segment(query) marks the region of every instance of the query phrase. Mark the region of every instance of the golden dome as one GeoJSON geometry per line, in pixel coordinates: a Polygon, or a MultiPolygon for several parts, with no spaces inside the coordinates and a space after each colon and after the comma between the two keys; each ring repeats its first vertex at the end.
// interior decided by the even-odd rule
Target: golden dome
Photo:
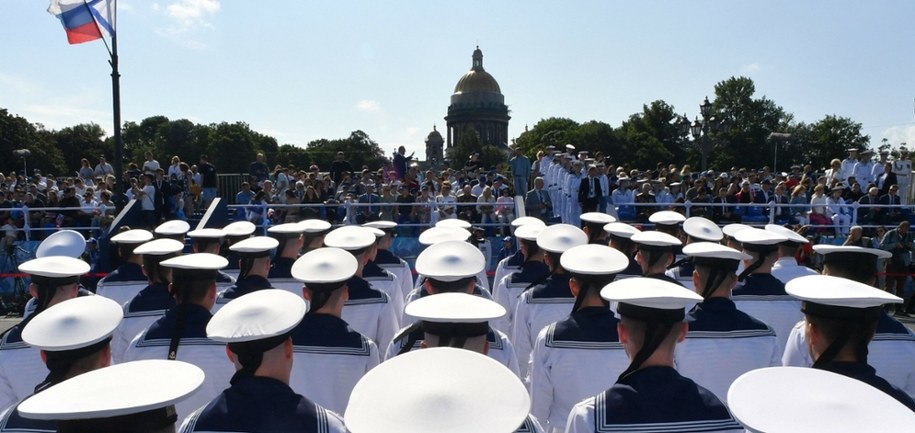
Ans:
{"type": "Polygon", "coordinates": [[[454,94],[477,93],[484,92],[501,93],[501,90],[496,80],[487,72],[483,69],[482,60],[483,56],[481,51],[478,46],[473,54],[473,62],[471,70],[464,74],[459,80],[455,87],[454,94]]]}

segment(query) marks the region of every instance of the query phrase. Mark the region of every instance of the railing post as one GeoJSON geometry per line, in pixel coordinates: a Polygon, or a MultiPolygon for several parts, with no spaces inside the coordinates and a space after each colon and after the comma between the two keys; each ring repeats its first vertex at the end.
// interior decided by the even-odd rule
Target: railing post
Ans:
{"type": "Polygon", "coordinates": [[[770,202],[769,209],[769,224],[775,224],[775,220],[776,206],[780,206],[780,205],[774,202],[770,202]]]}
{"type": "Polygon", "coordinates": [[[852,208],[851,220],[850,225],[852,226],[857,225],[857,224],[858,209],[860,205],[857,201],[853,201],[851,206],[852,208]]]}
{"type": "Polygon", "coordinates": [[[686,218],[689,218],[691,213],[691,209],[692,203],[688,200],[684,202],[684,214],[686,218]]]}
{"type": "Polygon", "coordinates": [[[29,208],[27,205],[23,204],[22,208],[23,212],[23,229],[25,233],[25,240],[30,242],[30,217],[29,208]]]}

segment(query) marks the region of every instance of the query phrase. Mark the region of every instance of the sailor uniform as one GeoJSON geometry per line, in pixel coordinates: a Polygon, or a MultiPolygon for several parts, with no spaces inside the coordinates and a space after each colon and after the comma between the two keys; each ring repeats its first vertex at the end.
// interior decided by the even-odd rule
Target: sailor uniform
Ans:
{"type": "Polygon", "coordinates": [[[206,327],[212,316],[204,307],[196,304],[181,304],[169,310],[146,330],[134,339],[124,355],[125,361],[132,361],[146,359],[168,359],[171,339],[179,320],[184,320],[176,359],[193,364],[206,372],[206,377],[200,389],[188,398],[176,404],[176,410],[180,420],[196,409],[206,404],[226,388],[234,372],[234,365],[226,358],[225,345],[207,338],[206,327]]]}
{"type": "Polygon", "coordinates": [[[727,392],[732,382],[742,374],[754,369],[779,365],[778,352],[775,333],[764,323],[737,309],[733,301],[727,298],[715,297],[706,300],[696,306],[688,315],[689,327],[686,339],[677,345],[675,351],[675,364],[677,371],[709,390],[724,402],[727,397],[727,392]]]}
{"type": "Polygon", "coordinates": [[[413,275],[410,265],[404,260],[388,250],[378,249],[374,262],[376,264],[395,275],[400,284],[401,296],[403,299],[414,286],[413,275]]]}
{"type": "Polygon", "coordinates": [[[122,362],[126,351],[132,341],[153,323],[164,315],[166,311],[176,306],[176,301],[168,289],[168,283],[149,285],[138,293],[134,298],[123,306],[124,312],[123,318],[111,341],[112,361],[116,363],[122,362]]]}
{"type": "Polygon", "coordinates": [[[292,278],[291,269],[296,259],[287,257],[277,257],[271,261],[271,268],[268,274],[268,279],[272,280],[275,279],[283,279],[292,278]]]}
{"type": "Polygon", "coordinates": [[[344,412],[353,388],[363,375],[380,363],[378,348],[371,340],[353,329],[343,320],[333,315],[313,313],[307,315],[292,332],[294,359],[290,385],[295,392],[306,395],[319,405],[340,414],[344,412]]]}
{"type": "MultiPolygon", "coordinates": [[[[246,294],[260,290],[272,288],[270,281],[263,277],[258,275],[249,275],[237,281],[231,286],[219,293],[215,302],[212,312],[214,313],[231,301],[246,294]]],[[[301,289],[297,295],[301,296],[301,289]]]]}
{"type": "Polygon", "coordinates": [[[810,275],[817,275],[818,273],[814,270],[798,264],[794,257],[780,257],[773,266],[771,272],[772,275],[783,283],[786,283],[795,278],[810,275]]]}
{"type": "Polygon", "coordinates": [[[511,339],[520,362],[520,369],[523,378],[528,378],[530,367],[530,358],[535,340],[542,329],[552,323],[563,319],[569,316],[575,301],[569,287],[570,274],[559,274],[549,276],[545,282],[523,292],[517,303],[512,323],[512,335],[511,339]]]}
{"type": "Polygon", "coordinates": [[[343,320],[359,333],[369,338],[381,347],[385,347],[394,337],[398,329],[400,311],[395,310],[394,305],[387,294],[371,287],[367,281],[357,276],[353,276],[347,283],[349,296],[343,309],[342,316],[343,320]]]}
{"type": "MultiPolygon", "coordinates": [[[[519,367],[519,363],[512,344],[505,334],[490,327],[486,337],[489,349],[487,356],[499,362],[520,377],[519,367]]],[[[411,327],[405,327],[398,334],[392,342],[388,345],[385,353],[384,360],[390,359],[396,356],[406,345],[408,340],[415,339],[416,341],[411,350],[419,349],[424,339],[424,331],[421,329],[417,329],[410,334],[404,334],[411,327]]]]}
{"type": "Polygon", "coordinates": [[[569,413],[575,404],[612,386],[618,377],[629,365],[629,360],[617,335],[617,320],[609,309],[602,307],[586,307],[578,310],[565,319],[552,324],[541,330],[534,345],[529,379],[532,398],[531,414],[543,422],[548,430],[563,431],[569,413]]]}
{"type": "Polygon", "coordinates": [[[643,367],[618,382],[609,389],[576,405],[569,415],[566,432],[573,433],[651,431],[656,432],[691,432],[744,431],[732,417],[723,403],[712,393],[689,379],[682,376],[672,367],[643,367]]]}
{"type": "MultiPolygon", "coordinates": [[[[677,283],[691,290],[695,289],[693,285],[693,272],[695,268],[691,261],[686,261],[679,265],[667,270],[665,273],[666,276],[673,279],[677,283]]],[[[678,262],[684,257],[678,256],[676,260],[678,262]]]]}
{"type": "Polygon", "coordinates": [[[746,277],[743,285],[734,289],[732,293],[732,299],[736,305],[737,309],[767,324],[776,333],[778,357],[782,356],[788,336],[794,325],[803,318],[800,308],[800,301],[788,295],[785,291],[785,284],[778,280],[772,274],[751,274],[746,277]]]}
{"type": "Polygon", "coordinates": [[[524,263],[524,256],[520,249],[512,255],[499,261],[495,271],[493,280],[496,286],[493,293],[495,296],[498,291],[498,285],[505,276],[518,271],[524,263]]]}
{"type": "Polygon", "coordinates": [[[494,292],[494,300],[505,308],[508,313],[505,317],[495,320],[492,324],[495,328],[503,332],[511,332],[512,317],[518,300],[522,292],[526,289],[533,283],[541,281],[549,275],[549,269],[546,264],[540,261],[530,261],[524,263],[517,272],[506,275],[503,279],[499,281],[494,292]]]}
{"type": "Polygon", "coordinates": [[[0,386],[0,407],[6,408],[20,401],[33,394],[35,388],[48,374],[48,370],[41,360],[39,350],[30,346],[22,340],[21,333],[25,323],[20,323],[9,330],[0,341],[0,386]]]}
{"type": "Polygon", "coordinates": [[[141,265],[129,262],[125,262],[98,282],[96,288],[96,294],[113,300],[119,304],[122,305],[130,301],[143,289],[147,286],[147,276],[143,273],[141,265]]]}
{"type": "MultiPolygon", "coordinates": [[[[915,357],[915,334],[904,325],[884,312],[879,317],[875,334],[873,338],[868,345],[868,364],[874,367],[878,375],[885,379],[891,384],[904,391],[911,397],[915,398],[915,365],[912,361],[915,357]]],[[[787,342],[781,364],[787,366],[808,367],[814,365],[807,346],[805,331],[806,321],[802,320],[793,328],[787,342]]]]}
{"type": "MultiPolygon", "coordinates": [[[[424,286],[421,286],[416,288],[408,294],[405,303],[408,304],[418,299],[425,297],[429,295],[428,289],[424,286]]],[[[470,294],[474,295],[479,296],[488,300],[493,300],[492,295],[482,287],[478,284],[476,284],[470,294]]]]}
{"type": "Polygon", "coordinates": [[[22,417],[17,408],[18,404],[6,409],[0,416],[0,432],[7,433],[55,433],[59,430],[57,421],[47,420],[38,420],[22,417]]]}
{"type": "Polygon", "coordinates": [[[913,411],[915,411],[915,402],[908,394],[892,385],[884,379],[876,374],[876,370],[871,366],[866,363],[856,362],[829,362],[817,367],[824,370],[829,371],[859,380],[869,384],[889,395],[913,411]]]}
{"type": "MultiPolygon", "coordinates": [[[[387,294],[396,312],[402,312],[404,307],[404,299],[402,295],[402,288],[397,276],[373,262],[368,262],[363,269],[362,278],[369,282],[370,286],[387,294]]],[[[401,317],[398,313],[397,317],[397,321],[398,328],[401,324],[401,317]]]]}
{"type": "Polygon", "coordinates": [[[214,400],[188,417],[178,431],[182,433],[201,432],[238,432],[287,433],[299,432],[306,433],[330,433],[347,431],[341,418],[337,415],[293,391],[289,386],[275,379],[264,377],[245,377],[224,391],[214,400]]]}

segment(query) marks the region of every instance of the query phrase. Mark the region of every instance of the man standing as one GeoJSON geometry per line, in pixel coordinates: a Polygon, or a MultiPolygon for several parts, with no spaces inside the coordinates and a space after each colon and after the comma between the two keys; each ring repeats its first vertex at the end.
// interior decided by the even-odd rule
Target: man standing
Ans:
{"type": "Polygon", "coordinates": [[[902,198],[902,202],[908,204],[910,191],[910,184],[912,176],[912,166],[911,162],[908,158],[908,151],[903,147],[900,151],[900,157],[894,161],[892,170],[896,177],[897,183],[900,188],[899,194],[902,198]]]}
{"type": "Polygon", "coordinates": [[[210,163],[206,154],[200,155],[200,164],[198,168],[202,178],[202,208],[207,208],[212,200],[217,196],[218,183],[216,167],[210,163]]]}
{"type": "Polygon", "coordinates": [[[581,206],[582,213],[593,212],[597,212],[597,207],[603,195],[602,190],[602,186],[597,176],[598,172],[596,166],[589,166],[587,176],[581,179],[579,187],[577,199],[581,206]]]}
{"type": "Polygon", "coordinates": [[[869,150],[864,150],[861,154],[861,159],[854,165],[853,174],[858,182],[862,185],[866,186],[871,182],[875,182],[875,177],[873,173],[874,163],[871,158],[873,152],[869,150]]]}
{"type": "Polygon", "coordinates": [[[396,174],[396,180],[403,180],[406,173],[407,164],[412,160],[415,153],[414,151],[410,156],[405,156],[405,147],[400,145],[393,158],[393,167],[396,174]]]}
{"type": "MultiPolygon", "coordinates": [[[[901,221],[895,229],[887,231],[880,243],[880,249],[891,252],[893,256],[887,261],[886,278],[886,291],[903,299],[905,292],[905,288],[909,272],[908,267],[912,263],[911,252],[915,250],[915,244],[913,244],[913,235],[910,231],[910,223],[907,221],[901,221]]],[[[904,310],[902,304],[897,304],[895,314],[905,316],[907,315],[904,310]]]]}
{"type": "Polygon", "coordinates": [[[847,186],[848,184],[848,176],[855,176],[854,167],[858,160],[858,148],[848,148],[848,157],[841,161],[840,169],[838,179],[842,185],[847,186]]]}
{"type": "Polygon", "coordinates": [[[258,187],[262,187],[264,182],[268,177],[269,168],[265,162],[265,158],[263,153],[257,153],[256,160],[249,165],[249,178],[256,179],[256,184],[258,187]]]}
{"type": "Polygon", "coordinates": [[[343,173],[352,173],[353,169],[352,165],[344,159],[344,154],[342,151],[338,151],[336,155],[336,159],[332,162],[329,173],[335,185],[339,185],[343,178],[343,173]]]}
{"type": "Polygon", "coordinates": [[[102,177],[100,178],[104,179],[108,174],[114,174],[114,170],[110,163],[106,162],[106,159],[104,155],[99,155],[99,164],[95,167],[94,174],[96,178],[102,177]]]}
{"type": "Polygon", "coordinates": [[[535,217],[546,223],[552,216],[552,201],[549,194],[544,188],[544,179],[538,176],[534,180],[534,189],[527,192],[525,200],[526,214],[529,216],[535,217]]]}
{"type": "Polygon", "coordinates": [[[510,166],[513,178],[514,194],[519,195],[528,191],[528,179],[531,174],[531,162],[523,153],[523,151],[519,145],[514,148],[514,156],[509,161],[510,166]]]}
{"type": "Polygon", "coordinates": [[[154,159],[151,151],[145,151],[145,157],[146,159],[143,164],[142,170],[144,174],[155,174],[158,169],[160,169],[160,163],[154,159]]]}

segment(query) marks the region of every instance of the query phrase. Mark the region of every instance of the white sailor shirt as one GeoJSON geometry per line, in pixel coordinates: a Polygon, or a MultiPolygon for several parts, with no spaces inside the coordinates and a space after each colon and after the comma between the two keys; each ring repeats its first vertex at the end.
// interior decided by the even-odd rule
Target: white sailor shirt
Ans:
{"type": "Polygon", "coordinates": [[[778,357],[780,358],[791,330],[797,322],[803,318],[800,308],[800,301],[792,297],[785,292],[783,283],[771,274],[765,273],[758,273],[747,276],[743,285],[736,288],[732,291],[732,298],[738,310],[742,311],[768,325],[776,333],[778,357]]]}
{"type": "Polygon", "coordinates": [[[499,261],[496,268],[493,281],[496,286],[493,291],[493,296],[497,295],[498,285],[505,276],[518,271],[524,263],[524,257],[520,249],[514,253],[514,254],[499,261]]]}
{"type": "Polygon", "coordinates": [[[24,323],[20,323],[9,330],[0,341],[0,407],[6,408],[20,401],[33,394],[35,387],[47,377],[49,371],[41,359],[39,349],[31,347],[22,340],[21,333],[24,323]]]}
{"type": "Polygon", "coordinates": [[[511,332],[511,327],[514,312],[518,299],[523,291],[533,285],[543,282],[549,274],[549,268],[542,261],[530,261],[524,263],[518,271],[507,275],[499,282],[494,293],[494,300],[505,308],[508,313],[503,317],[495,320],[491,322],[492,326],[501,331],[507,333],[511,332]]]}
{"type": "MultiPolygon", "coordinates": [[[[404,308],[404,299],[402,296],[402,289],[398,279],[393,273],[387,271],[373,262],[369,262],[364,266],[362,278],[368,282],[372,288],[382,291],[386,294],[393,305],[395,312],[402,312],[404,308]]],[[[401,314],[396,315],[398,329],[402,322],[401,314]]]]}
{"type": "Polygon", "coordinates": [[[572,295],[569,286],[570,274],[559,274],[549,276],[545,282],[523,292],[517,303],[512,324],[512,335],[511,339],[520,362],[520,368],[523,378],[529,378],[531,355],[535,341],[541,330],[550,324],[568,317],[571,312],[575,299],[572,295]]]}
{"type": "MultiPolygon", "coordinates": [[[[486,336],[489,347],[488,356],[505,366],[514,373],[520,377],[518,360],[513,347],[507,336],[491,327],[486,336]]],[[[412,333],[407,334],[411,327],[408,326],[398,332],[398,334],[385,351],[384,360],[390,359],[398,355],[403,348],[407,345],[411,337],[416,340],[411,349],[412,350],[419,350],[424,339],[424,332],[420,329],[416,329],[412,333]]]]}
{"type": "Polygon", "coordinates": [[[408,262],[397,256],[392,252],[388,250],[379,249],[374,262],[389,272],[392,272],[397,278],[401,288],[401,298],[404,299],[414,286],[413,272],[408,262]]]}
{"type": "Polygon", "coordinates": [[[168,290],[168,283],[149,285],[138,293],[133,299],[123,305],[124,316],[114,333],[111,342],[112,363],[120,363],[124,361],[125,353],[133,340],[153,323],[164,315],[167,310],[176,306],[175,299],[168,290]]]}
{"type": "Polygon", "coordinates": [[[814,275],[819,275],[816,271],[807,267],[798,264],[794,257],[780,257],[772,267],[771,274],[783,283],[787,284],[790,281],[801,276],[814,275]]]}
{"type": "Polygon", "coordinates": [[[388,295],[381,291],[371,287],[369,283],[360,277],[354,276],[347,281],[349,297],[345,303],[342,313],[342,319],[358,332],[369,338],[381,347],[385,347],[394,337],[398,329],[399,318],[400,312],[396,311],[388,295]]]}
{"type": "Polygon", "coordinates": [[[126,262],[97,282],[95,294],[114,300],[120,305],[122,305],[131,300],[143,289],[148,285],[148,277],[142,272],[142,265],[126,262]]]}

